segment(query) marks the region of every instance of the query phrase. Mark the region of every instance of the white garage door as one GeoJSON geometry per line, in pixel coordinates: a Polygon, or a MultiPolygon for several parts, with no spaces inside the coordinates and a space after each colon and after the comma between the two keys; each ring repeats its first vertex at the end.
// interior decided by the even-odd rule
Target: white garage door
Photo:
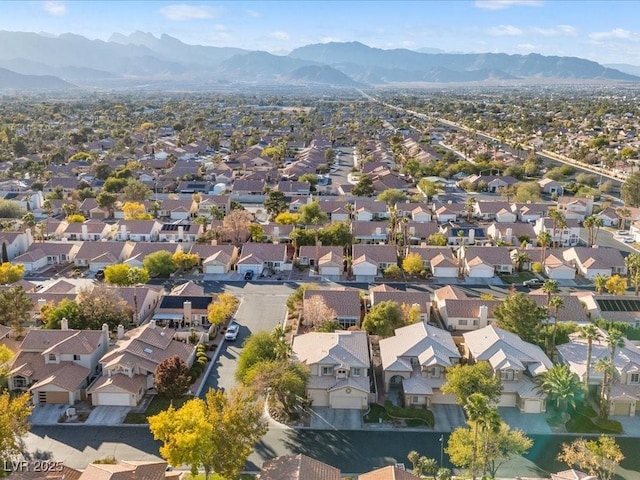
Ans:
{"type": "Polygon", "coordinates": [[[539,400],[531,399],[526,399],[524,403],[524,408],[523,412],[526,413],[541,413],[540,406],[540,402],[539,400]]]}
{"type": "Polygon", "coordinates": [[[505,407],[516,407],[517,403],[515,402],[517,401],[515,393],[503,393],[503,394],[499,403],[498,402],[498,406],[505,407]]]}
{"type": "Polygon", "coordinates": [[[362,409],[363,400],[361,396],[352,394],[347,396],[331,396],[331,408],[352,409],[362,409]]]}
{"type": "Polygon", "coordinates": [[[225,272],[225,267],[222,265],[208,265],[206,266],[205,267],[205,274],[224,274],[225,272]]]}
{"type": "Polygon", "coordinates": [[[94,402],[94,404],[102,405],[125,406],[130,406],[129,394],[121,393],[98,393],[98,402],[94,402]]]}
{"type": "Polygon", "coordinates": [[[613,413],[615,415],[625,416],[629,416],[630,415],[631,407],[631,403],[623,402],[616,402],[614,406],[613,413]]]}
{"type": "Polygon", "coordinates": [[[456,395],[444,394],[439,391],[439,390],[434,389],[433,394],[431,398],[431,404],[457,404],[456,395]]]}

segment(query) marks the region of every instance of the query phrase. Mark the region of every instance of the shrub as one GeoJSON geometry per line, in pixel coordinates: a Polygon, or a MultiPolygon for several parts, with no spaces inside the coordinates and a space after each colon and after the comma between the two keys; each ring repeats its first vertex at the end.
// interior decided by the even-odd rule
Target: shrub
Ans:
{"type": "Polygon", "coordinates": [[[534,262],[531,267],[531,268],[533,272],[538,274],[543,272],[543,266],[541,262],[534,262]]]}

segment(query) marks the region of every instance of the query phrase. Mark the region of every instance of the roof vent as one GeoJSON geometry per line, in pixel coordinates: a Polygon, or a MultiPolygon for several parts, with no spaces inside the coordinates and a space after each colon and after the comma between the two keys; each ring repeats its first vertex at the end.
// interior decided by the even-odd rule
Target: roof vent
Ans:
{"type": "Polygon", "coordinates": [[[152,349],[147,347],[147,348],[144,349],[144,352],[147,354],[152,354],[152,349]]]}

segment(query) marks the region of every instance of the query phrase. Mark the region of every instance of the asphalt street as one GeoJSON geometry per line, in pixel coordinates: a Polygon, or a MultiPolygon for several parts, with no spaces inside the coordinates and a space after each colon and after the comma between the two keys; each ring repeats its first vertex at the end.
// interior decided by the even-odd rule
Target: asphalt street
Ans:
{"type": "MultiPolygon", "coordinates": [[[[409,465],[407,454],[412,450],[440,461],[440,433],[434,432],[397,430],[333,431],[271,429],[256,446],[247,463],[246,471],[257,472],[264,461],[280,455],[302,453],[339,468],[344,473],[361,473],[389,464],[402,463],[409,465]]],[[[146,426],[83,426],[50,426],[34,427],[26,439],[28,450],[45,458],[62,461],[71,467],[84,468],[91,461],[113,455],[120,460],[158,460],[159,442],[154,441],[146,426]]],[[[565,435],[530,435],[535,445],[526,456],[513,459],[502,466],[498,473],[498,477],[524,477],[546,476],[550,472],[555,472],[568,468],[555,459],[562,443],[568,443],[577,437],[565,435]]],[[[618,437],[618,441],[626,457],[618,471],[618,480],[640,480],[640,457],[637,453],[638,438],[618,437]]],[[[443,456],[445,466],[450,466],[445,452],[443,456]]],[[[445,435],[445,447],[449,436],[445,435]]]]}

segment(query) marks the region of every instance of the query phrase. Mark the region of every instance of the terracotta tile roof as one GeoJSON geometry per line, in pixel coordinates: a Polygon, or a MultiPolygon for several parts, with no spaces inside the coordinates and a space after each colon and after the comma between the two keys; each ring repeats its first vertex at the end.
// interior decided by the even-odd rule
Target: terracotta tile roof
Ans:
{"type": "Polygon", "coordinates": [[[259,480],[341,480],[341,474],[340,470],[327,464],[314,459],[302,454],[294,455],[281,456],[269,461],[265,462],[262,466],[261,472],[258,477],[259,480]]]}
{"type": "Polygon", "coordinates": [[[95,382],[87,389],[87,393],[93,393],[108,387],[113,387],[136,395],[140,390],[141,387],[146,390],[147,384],[146,375],[135,375],[131,377],[127,376],[127,375],[119,373],[111,376],[104,375],[97,378],[95,382]]]}
{"type": "Polygon", "coordinates": [[[386,466],[358,476],[358,480],[415,480],[420,478],[407,471],[394,466],[386,466]]]}
{"type": "Polygon", "coordinates": [[[361,304],[358,290],[323,290],[309,289],[304,292],[304,302],[316,296],[320,296],[323,300],[326,306],[334,310],[338,318],[355,318],[359,321],[361,313],[361,304]]]}
{"type": "Polygon", "coordinates": [[[345,365],[353,367],[369,368],[370,364],[367,334],[362,331],[339,331],[331,333],[313,332],[294,337],[292,349],[293,355],[297,360],[308,365],[321,364],[345,365]]]}
{"type": "Polygon", "coordinates": [[[56,366],[55,370],[51,368],[55,365],[46,365],[51,372],[30,387],[30,390],[35,390],[47,385],[54,385],[68,391],[74,391],[80,388],[91,373],[91,370],[78,364],[71,362],[62,362],[56,366]]]}

